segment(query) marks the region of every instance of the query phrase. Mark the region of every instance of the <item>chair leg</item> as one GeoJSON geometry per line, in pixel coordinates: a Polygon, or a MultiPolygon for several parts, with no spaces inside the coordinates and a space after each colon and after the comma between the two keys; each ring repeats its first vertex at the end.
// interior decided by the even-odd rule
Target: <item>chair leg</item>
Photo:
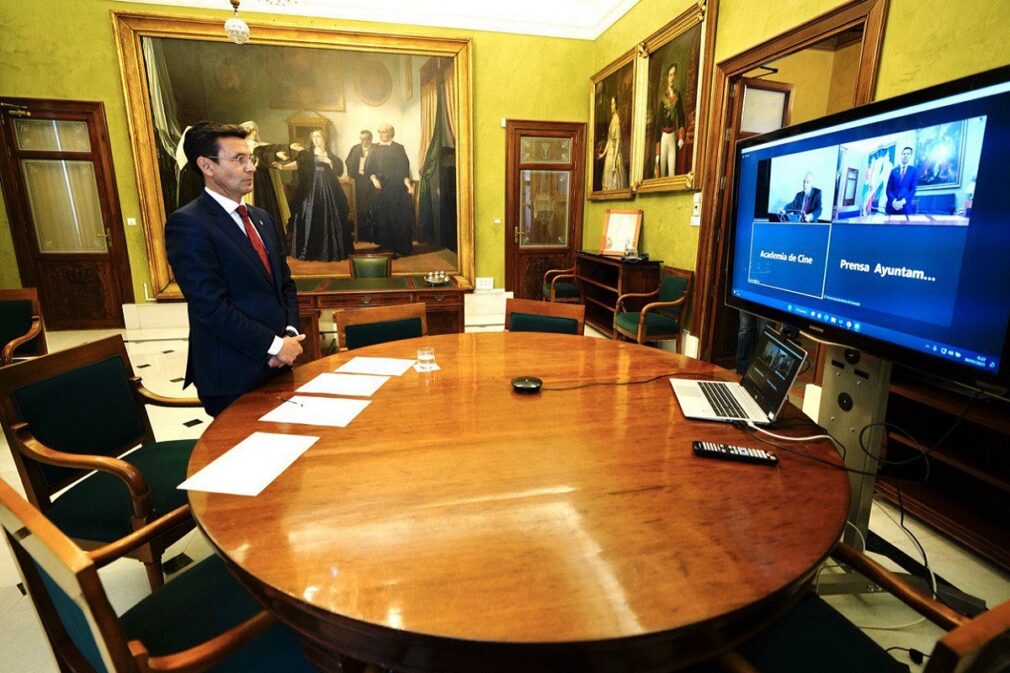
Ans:
{"type": "Polygon", "coordinates": [[[156,590],[164,585],[164,577],[161,559],[159,558],[151,562],[145,562],[144,564],[148,579],[152,592],[156,590]]]}

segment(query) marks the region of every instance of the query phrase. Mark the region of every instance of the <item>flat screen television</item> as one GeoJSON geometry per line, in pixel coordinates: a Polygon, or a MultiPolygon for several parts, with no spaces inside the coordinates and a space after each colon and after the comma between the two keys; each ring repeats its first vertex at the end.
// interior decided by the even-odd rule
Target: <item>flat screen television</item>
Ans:
{"type": "Polygon", "coordinates": [[[729,214],[726,301],[729,306],[796,325],[818,337],[979,387],[1005,389],[1010,381],[1007,322],[1010,317],[1010,66],[954,81],[740,141],[737,145],[733,206],[729,214]]]}

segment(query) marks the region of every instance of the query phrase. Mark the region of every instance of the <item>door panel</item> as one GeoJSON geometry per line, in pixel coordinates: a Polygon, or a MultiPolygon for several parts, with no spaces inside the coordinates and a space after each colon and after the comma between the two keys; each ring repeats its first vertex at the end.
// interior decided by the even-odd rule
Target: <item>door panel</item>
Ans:
{"type": "Polygon", "coordinates": [[[5,98],[0,100],[2,132],[0,136],[0,178],[11,224],[20,275],[25,287],[37,287],[46,324],[52,329],[123,327],[122,303],[133,301],[132,285],[102,103],[5,98]]]}
{"type": "Polygon", "coordinates": [[[543,275],[550,269],[567,268],[573,265],[575,251],[581,247],[582,225],[584,124],[556,122],[507,121],[506,209],[505,244],[506,257],[505,288],[514,292],[516,297],[540,299],[543,275]]]}

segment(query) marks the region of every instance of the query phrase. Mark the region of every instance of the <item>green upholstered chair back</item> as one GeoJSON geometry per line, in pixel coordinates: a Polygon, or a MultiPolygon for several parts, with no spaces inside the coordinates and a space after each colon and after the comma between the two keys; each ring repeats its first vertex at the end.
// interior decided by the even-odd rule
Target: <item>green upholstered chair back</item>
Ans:
{"type": "Polygon", "coordinates": [[[109,673],[134,669],[115,667],[113,656],[118,656],[120,661],[130,661],[130,656],[113,610],[103,589],[95,566],[87,555],[8,485],[0,480],[0,524],[50,641],[65,655],[83,664],[73,670],[109,673]]]}
{"type": "MultiPolygon", "coordinates": [[[[660,291],[657,301],[664,302],[674,301],[680,298],[688,288],[689,284],[689,279],[681,276],[671,274],[662,276],[661,282],[660,291]]],[[[685,304],[662,309],[662,313],[670,317],[678,318],[683,311],[685,304]]]]}
{"type": "Polygon", "coordinates": [[[579,325],[576,319],[571,318],[548,316],[518,312],[514,312],[510,316],[508,331],[515,332],[543,332],[579,335],[579,325]]]}
{"type": "Polygon", "coordinates": [[[511,332],[543,332],[580,335],[584,335],[585,306],[581,304],[561,303],[524,299],[511,298],[506,300],[505,329],[511,332]]]}
{"type": "Polygon", "coordinates": [[[395,320],[348,325],[345,330],[345,346],[349,350],[387,342],[423,336],[422,321],[418,318],[407,318],[395,320]]]}
{"type": "Polygon", "coordinates": [[[351,269],[351,275],[355,278],[384,278],[390,276],[391,272],[391,255],[387,254],[380,254],[376,255],[350,255],[351,269]]]}
{"type": "MultiPolygon", "coordinates": [[[[11,395],[21,417],[36,438],[50,448],[69,453],[117,456],[141,441],[146,431],[144,420],[140,415],[123,361],[116,355],[13,390],[11,395]]],[[[76,470],[44,465],[42,472],[48,484],[61,483],[75,474],[76,470]]]]}
{"type": "Polygon", "coordinates": [[[0,301],[0,350],[5,345],[15,339],[28,333],[32,323],[33,309],[31,301],[26,299],[0,301]]]}

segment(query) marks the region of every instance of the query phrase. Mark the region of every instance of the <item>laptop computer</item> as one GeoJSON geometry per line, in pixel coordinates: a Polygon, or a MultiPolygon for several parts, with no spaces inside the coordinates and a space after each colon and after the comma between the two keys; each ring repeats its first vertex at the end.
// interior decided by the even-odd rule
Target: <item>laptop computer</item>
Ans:
{"type": "Polygon", "coordinates": [[[743,421],[758,424],[769,424],[775,421],[784,405],[789,392],[807,355],[805,351],[785,339],[776,331],[766,328],[756,344],[751,361],[741,383],[669,379],[684,414],[689,418],[729,422],[743,421]]]}

